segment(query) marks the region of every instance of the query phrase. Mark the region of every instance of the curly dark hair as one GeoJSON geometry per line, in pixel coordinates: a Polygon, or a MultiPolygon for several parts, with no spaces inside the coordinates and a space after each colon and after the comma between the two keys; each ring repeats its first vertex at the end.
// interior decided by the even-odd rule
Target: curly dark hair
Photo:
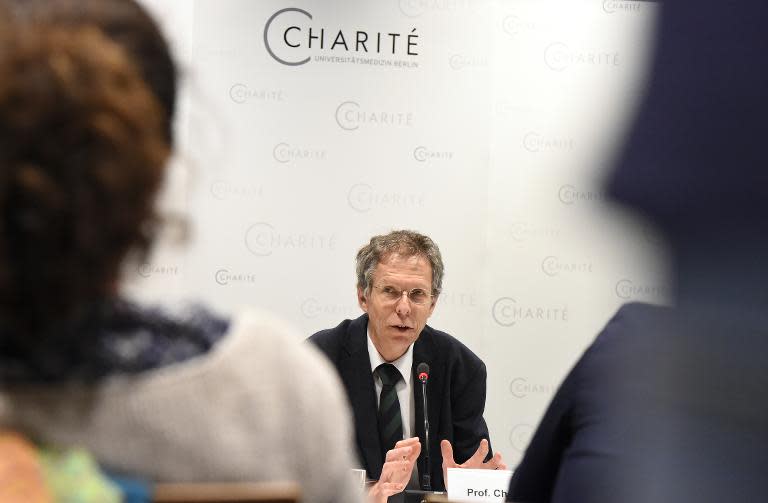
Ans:
{"type": "Polygon", "coordinates": [[[132,58],[142,77],[159,102],[168,119],[165,130],[167,142],[173,144],[172,121],[175,111],[178,72],[166,40],[158,26],[142,6],[134,0],[0,0],[0,10],[5,10],[10,20],[21,29],[28,25],[44,24],[74,28],[82,26],[95,26],[111,40],[116,43],[132,58]]]}
{"type": "Polygon", "coordinates": [[[134,56],[94,25],[69,26],[40,22],[18,29],[0,56],[0,341],[3,353],[34,359],[47,348],[70,344],[66,330],[94,304],[115,294],[121,263],[132,250],[145,250],[151,241],[155,219],[154,198],[159,187],[170,150],[168,110],[145,80],[134,56]]]}

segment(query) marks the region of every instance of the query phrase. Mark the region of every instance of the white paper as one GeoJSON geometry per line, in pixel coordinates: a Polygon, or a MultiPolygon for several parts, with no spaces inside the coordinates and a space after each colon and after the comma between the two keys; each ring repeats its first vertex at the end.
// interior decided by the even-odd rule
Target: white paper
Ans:
{"type": "Polygon", "coordinates": [[[481,469],[449,468],[447,475],[448,498],[453,501],[472,502],[501,502],[505,501],[512,473],[510,470],[489,470],[481,469]]]}

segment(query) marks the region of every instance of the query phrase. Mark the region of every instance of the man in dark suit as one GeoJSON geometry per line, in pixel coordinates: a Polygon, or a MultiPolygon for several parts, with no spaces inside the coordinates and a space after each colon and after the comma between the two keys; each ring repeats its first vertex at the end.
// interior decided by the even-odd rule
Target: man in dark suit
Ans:
{"type": "MultiPolygon", "coordinates": [[[[425,325],[434,309],[442,286],[443,266],[439,250],[429,237],[410,231],[394,231],[386,235],[375,236],[357,254],[357,292],[359,304],[365,314],[354,320],[345,320],[336,327],[318,332],[309,338],[330,360],[337,369],[346,389],[353,410],[359,456],[370,478],[378,480],[386,451],[392,448],[388,435],[395,431],[394,438],[418,436],[423,447],[425,433],[422,387],[417,375],[417,367],[425,362],[430,368],[427,392],[430,445],[422,448],[417,464],[419,483],[424,484],[424,475],[428,475],[433,490],[445,490],[445,470],[451,467],[506,468],[499,453],[493,455],[490,449],[488,429],[483,416],[486,392],[486,371],[484,363],[463,344],[451,336],[425,325]],[[382,411],[382,403],[389,404],[386,386],[395,386],[391,396],[396,411],[382,411]],[[388,384],[388,377],[381,373],[384,367],[394,368],[394,384],[388,384]],[[427,449],[430,454],[429,466],[424,466],[427,449]]],[[[411,487],[418,487],[414,471],[411,487]]]]}

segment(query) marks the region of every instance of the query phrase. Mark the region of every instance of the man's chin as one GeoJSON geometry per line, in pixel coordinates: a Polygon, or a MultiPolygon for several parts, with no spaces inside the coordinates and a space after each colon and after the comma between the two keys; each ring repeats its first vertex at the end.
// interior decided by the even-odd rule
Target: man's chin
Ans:
{"type": "Polygon", "coordinates": [[[396,359],[403,355],[407,351],[409,347],[415,340],[415,331],[411,329],[408,331],[398,331],[395,333],[388,333],[388,356],[393,356],[391,361],[396,359]]]}

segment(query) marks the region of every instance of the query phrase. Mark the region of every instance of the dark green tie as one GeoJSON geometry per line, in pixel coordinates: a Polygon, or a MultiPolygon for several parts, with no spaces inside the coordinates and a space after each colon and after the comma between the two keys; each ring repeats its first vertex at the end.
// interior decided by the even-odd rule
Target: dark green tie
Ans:
{"type": "Polygon", "coordinates": [[[400,406],[395,386],[401,378],[401,374],[392,364],[384,363],[377,367],[376,372],[382,382],[382,388],[380,396],[378,415],[378,422],[382,451],[385,458],[387,451],[393,448],[397,442],[403,439],[402,416],[401,418],[400,406]]]}

